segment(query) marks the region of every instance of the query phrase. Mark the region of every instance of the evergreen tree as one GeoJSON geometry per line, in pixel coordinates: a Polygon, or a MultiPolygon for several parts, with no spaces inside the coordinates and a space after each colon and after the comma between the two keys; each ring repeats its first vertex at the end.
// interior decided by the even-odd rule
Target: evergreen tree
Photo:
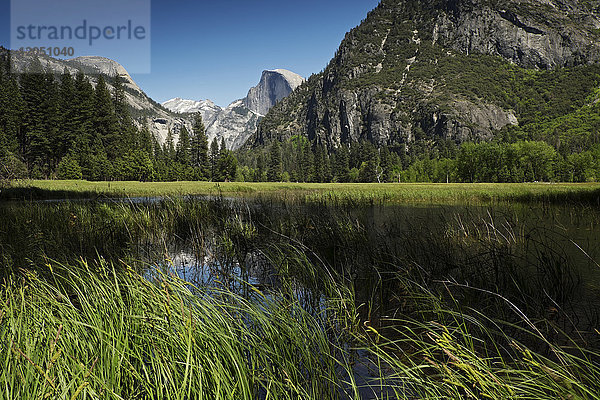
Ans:
{"type": "Polygon", "coordinates": [[[359,170],[359,181],[365,183],[377,182],[379,163],[377,150],[374,146],[369,143],[361,143],[361,159],[363,160],[361,166],[359,170]]]}
{"type": "Polygon", "coordinates": [[[210,148],[209,160],[210,162],[210,177],[211,181],[219,181],[219,171],[217,165],[219,161],[219,147],[216,136],[211,143],[210,148]]]}
{"type": "MultiPolygon", "coordinates": [[[[118,130],[117,118],[116,117],[112,97],[106,85],[104,78],[100,75],[95,89],[94,108],[94,129],[101,140],[102,145],[110,160],[114,159],[123,154],[123,150],[120,145],[121,137],[118,130]]],[[[96,152],[100,149],[95,149],[96,152]]]]}
{"type": "Polygon", "coordinates": [[[302,136],[297,136],[294,138],[295,152],[295,159],[294,172],[293,177],[295,181],[306,182],[305,176],[304,153],[303,154],[304,148],[304,143],[307,139],[302,136]]]}
{"type": "Polygon", "coordinates": [[[63,158],[58,165],[57,170],[57,176],[59,179],[70,180],[78,180],[83,178],[82,170],[79,164],[76,156],[72,155],[68,155],[63,158]]]}
{"type": "Polygon", "coordinates": [[[338,150],[336,154],[335,173],[335,179],[339,182],[350,182],[349,171],[350,173],[349,163],[349,159],[350,155],[348,147],[342,145],[338,150]]]}
{"type": "Polygon", "coordinates": [[[268,171],[268,181],[273,182],[279,182],[281,179],[282,169],[281,154],[281,150],[279,142],[275,140],[272,144],[270,150],[270,159],[268,171]]]}
{"type": "MultiPolygon", "coordinates": [[[[151,157],[154,155],[154,150],[157,148],[158,142],[152,134],[149,129],[148,125],[145,123],[140,132],[140,140],[141,142],[139,148],[151,157]]],[[[190,163],[191,161],[191,153],[190,155],[190,163]]]]}
{"type": "Polygon", "coordinates": [[[60,105],[60,121],[61,128],[59,153],[60,157],[64,157],[69,151],[73,149],[77,136],[77,107],[76,103],[77,99],[75,85],[75,83],[69,71],[65,68],[60,81],[59,99],[60,105]]]}
{"type": "Polygon", "coordinates": [[[63,141],[60,132],[61,118],[59,88],[54,76],[51,72],[47,71],[44,75],[45,79],[45,94],[44,92],[45,101],[43,106],[45,115],[44,119],[45,133],[48,144],[48,152],[45,164],[47,169],[46,174],[56,169],[57,166],[63,155],[62,153],[63,141]]]}
{"type": "Polygon", "coordinates": [[[75,82],[75,97],[73,117],[73,122],[75,129],[74,147],[80,158],[80,165],[84,166],[86,162],[86,158],[90,157],[92,153],[92,144],[96,141],[97,135],[93,129],[94,109],[94,89],[87,78],[80,72],[76,75],[75,82]]]}
{"type": "Polygon", "coordinates": [[[22,97],[20,89],[15,76],[10,73],[10,67],[9,60],[5,60],[0,67],[0,147],[13,154],[19,154],[19,143],[25,142],[21,136],[23,131],[22,127],[26,109],[26,106],[22,97]]]}
{"type": "Polygon", "coordinates": [[[221,181],[234,181],[236,177],[237,169],[237,160],[230,150],[226,149],[226,144],[224,139],[222,137],[217,166],[218,180],[221,181]]]}
{"type": "Polygon", "coordinates": [[[141,138],[137,129],[134,124],[129,111],[129,107],[127,103],[123,82],[123,78],[119,75],[115,75],[112,80],[113,90],[113,103],[117,128],[119,135],[119,143],[116,145],[120,147],[119,152],[124,152],[133,148],[138,149],[142,147],[143,145],[141,138]]]}
{"type": "Polygon", "coordinates": [[[208,150],[208,139],[206,135],[205,128],[203,123],[201,113],[196,113],[194,117],[193,136],[191,142],[192,166],[198,170],[201,179],[210,179],[210,166],[208,150]]]}
{"type": "Polygon", "coordinates": [[[26,113],[24,120],[24,129],[23,134],[19,136],[20,141],[19,145],[21,154],[23,154],[30,171],[35,167],[39,169],[43,164],[50,150],[48,140],[44,123],[46,115],[44,107],[45,103],[46,81],[40,61],[36,57],[28,67],[26,73],[22,74],[21,79],[21,91],[25,105],[26,113]]]}
{"type": "Polygon", "coordinates": [[[323,145],[319,144],[316,148],[315,152],[314,161],[314,180],[317,182],[328,182],[331,180],[330,173],[330,168],[328,156],[327,152],[323,145]]]}
{"type": "Polygon", "coordinates": [[[388,182],[392,179],[391,175],[392,169],[392,158],[388,147],[384,145],[384,147],[380,149],[380,164],[379,162],[380,171],[379,182],[388,182]]]}
{"type": "Polygon", "coordinates": [[[256,162],[256,174],[254,178],[255,182],[262,182],[266,180],[267,179],[266,164],[264,156],[261,152],[258,156],[256,162]]]}
{"type": "Polygon", "coordinates": [[[168,163],[173,162],[175,161],[175,157],[176,153],[175,148],[173,135],[171,130],[169,128],[166,140],[164,145],[163,152],[165,156],[165,158],[168,163]]]}
{"type": "Polygon", "coordinates": [[[311,182],[315,181],[314,166],[314,155],[309,142],[308,141],[303,144],[303,155],[304,159],[303,163],[304,169],[303,173],[304,177],[304,182],[311,182]]]}
{"type": "Polygon", "coordinates": [[[188,131],[184,125],[180,131],[179,136],[179,140],[177,144],[176,151],[175,160],[180,164],[187,167],[191,165],[191,149],[190,136],[188,131]]]}

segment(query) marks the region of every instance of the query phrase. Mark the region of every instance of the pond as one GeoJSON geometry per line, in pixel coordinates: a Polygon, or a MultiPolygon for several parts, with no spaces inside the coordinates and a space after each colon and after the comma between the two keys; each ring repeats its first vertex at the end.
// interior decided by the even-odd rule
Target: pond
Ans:
{"type": "MultiPolygon", "coordinates": [[[[537,342],[521,334],[523,316],[555,344],[560,345],[574,341],[589,349],[600,350],[598,330],[600,314],[600,209],[581,206],[532,204],[460,205],[328,205],[263,199],[191,198],[163,199],[159,198],[91,201],[14,202],[0,204],[0,258],[4,279],[24,269],[33,270],[41,276],[49,275],[48,262],[75,265],[81,258],[90,261],[105,260],[120,268],[135,268],[149,281],[161,276],[179,276],[189,283],[192,290],[205,291],[226,289],[249,299],[261,293],[271,299],[283,295],[295,297],[303,309],[316,316],[324,311],[330,291],[329,278],[348,289],[357,310],[358,325],[383,333],[396,316],[416,311],[413,287],[425,288],[439,298],[463,310],[476,310],[488,318],[509,323],[510,334],[540,352],[550,354],[552,350],[547,343],[537,342]]],[[[373,358],[358,350],[352,374],[366,386],[381,373],[382,364],[375,368],[373,358]]]]}

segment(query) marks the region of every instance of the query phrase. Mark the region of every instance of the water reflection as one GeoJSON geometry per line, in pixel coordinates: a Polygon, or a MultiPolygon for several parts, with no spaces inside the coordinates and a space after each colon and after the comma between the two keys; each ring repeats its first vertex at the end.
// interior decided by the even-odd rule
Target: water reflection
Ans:
{"type": "Polygon", "coordinates": [[[288,292],[300,299],[306,307],[319,311],[327,291],[323,273],[352,288],[356,300],[364,317],[376,323],[378,319],[395,313],[405,306],[398,277],[407,277],[429,287],[435,287],[441,281],[456,283],[453,294],[462,303],[502,317],[505,307],[496,300],[464,288],[475,287],[501,294],[529,315],[547,320],[559,330],[591,332],[598,326],[600,267],[600,212],[596,208],[532,205],[461,206],[399,205],[330,206],[323,204],[288,203],[271,200],[249,200],[214,198],[190,198],[184,199],[138,198],[125,200],[2,203],[0,207],[0,241],[3,271],[44,264],[47,258],[67,263],[80,258],[92,259],[101,257],[110,261],[137,265],[141,269],[158,268],[181,277],[200,287],[220,285],[243,294],[255,289],[266,292],[288,292]]]}

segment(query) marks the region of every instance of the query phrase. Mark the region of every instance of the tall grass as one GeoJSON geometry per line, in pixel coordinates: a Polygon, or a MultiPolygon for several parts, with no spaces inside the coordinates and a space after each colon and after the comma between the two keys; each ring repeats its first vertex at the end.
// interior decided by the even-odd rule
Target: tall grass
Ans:
{"type": "Polygon", "coordinates": [[[402,314],[386,320],[384,329],[380,332],[372,328],[368,332],[368,338],[362,342],[376,364],[381,366],[379,384],[401,399],[600,399],[600,353],[578,346],[575,341],[564,347],[556,346],[536,328],[533,322],[507,299],[502,298],[527,328],[522,329],[520,337],[529,336],[528,342],[545,342],[551,350],[550,355],[543,355],[508,334],[515,326],[511,323],[491,318],[481,311],[443,302],[429,290],[407,282],[412,288],[412,300],[419,311],[410,315],[402,314]]]}
{"type": "Polygon", "coordinates": [[[296,201],[314,203],[326,203],[330,205],[349,204],[436,203],[444,204],[455,203],[487,204],[499,202],[540,203],[562,204],[573,203],[582,203],[600,206],[600,183],[573,184],[559,183],[555,184],[537,183],[508,184],[392,184],[318,183],[229,182],[225,183],[199,182],[99,182],[77,181],[34,181],[28,180],[10,182],[0,186],[0,200],[62,199],[66,198],[79,199],[85,198],[92,199],[111,197],[171,197],[196,196],[215,197],[226,196],[244,198],[269,198],[284,201],[296,201]]]}
{"type": "Polygon", "coordinates": [[[3,280],[0,284],[0,398],[130,399],[263,398],[335,399],[340,398],[473,399],[598,399],[600,370],[597,294],[594,288],[597,230],[594,209],[566,210],[585,223],[584,236],[565,222],[565,208],[541,207],[512,208],[454,207],[367,207],[352,203],[282,202],[268,197],[249,203],[220,198],[205,202],[190,198],[143,202],[33,203],[0,207],[3,280]],[[185,266],[202,272],[185,281],[177,277],[173,259],[182,249],[190,258],[185,266]]]}
{"type": "Polygon", "coordinates": [[[230,291],[213,288],[208,293],[174,277],[165,276],[157,280],[148,281],[132,270],[119,273],[105,266],[100,272],[87,269],[85,264],[74,270],[56,265],[50,282],[29,274],[21,283],[11,282],[1,293],[2,309],[0,315],[0,397],[10,399],[64,398],[69,399],[273,399],[322,399],[337,398],[341,387],[338,363],[334,357],[336,344],[326,326],[301,308],[293,298],[262,294],[257,290],[251,298],[244,298],[230,291]]]}
{"type": "MultiPolygon", "coordinates": [[[[408,306],[376,328],[366,319],[357,330],[351,314],[337,312],[336,302],[346,303],[348,292],[338,291],[316,317],[302,307],[296,297],[253,290],[253,296],[243,297],[228,290],[215,288],[205,291],[171,276],[148,280],[132,270],[120,273],[104,264],[103,269],[87,270],[84,264],[75,269],[54,265],[51,282],[29,273],[23,279],[12,281],[0,292],[0,397],[8,399],[66,398],[73,399],[334,399],[342,398],[455,399],[600,399],[600,367],[598,354],[578,347],[564,348],[552,345],[552,357],[543,356],[504,332],[504,324],[477,311],[453,306],[425,288],[406,281],[408,306]],[[355,328],[342,332],[339,328],[342,321],[355,328]],[[336,314],[337,324],[327,323],[333,318],[327,312],[336,314]]],[[[527,333],[542,341],[547,341],[522,313],[518,315],[531,327],[527,333]]]]}

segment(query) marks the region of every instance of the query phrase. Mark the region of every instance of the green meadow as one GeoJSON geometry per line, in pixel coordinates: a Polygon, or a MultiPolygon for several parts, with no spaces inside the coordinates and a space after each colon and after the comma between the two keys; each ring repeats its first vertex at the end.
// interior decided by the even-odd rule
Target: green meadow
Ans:
{"type": "Polygon", "coordinates": [[[600,183],[588,183],[578,184],[566,183],[480,184],[390,184],[296,183],[250,183],[228,182],[222,183],[200,182],[98,182],[78,181],[26,180],[5,184],[0,194],[0,198],[7,199],[100,197],[150,197],[173,196],[223,196],[242,197],[271,196],[286,199],[300,199],[318,201],[338,201],[409,202],[479,202],[512,201],[523,202],[532,201],[567,202],[597,202],[600,197],[600,183]]]}

